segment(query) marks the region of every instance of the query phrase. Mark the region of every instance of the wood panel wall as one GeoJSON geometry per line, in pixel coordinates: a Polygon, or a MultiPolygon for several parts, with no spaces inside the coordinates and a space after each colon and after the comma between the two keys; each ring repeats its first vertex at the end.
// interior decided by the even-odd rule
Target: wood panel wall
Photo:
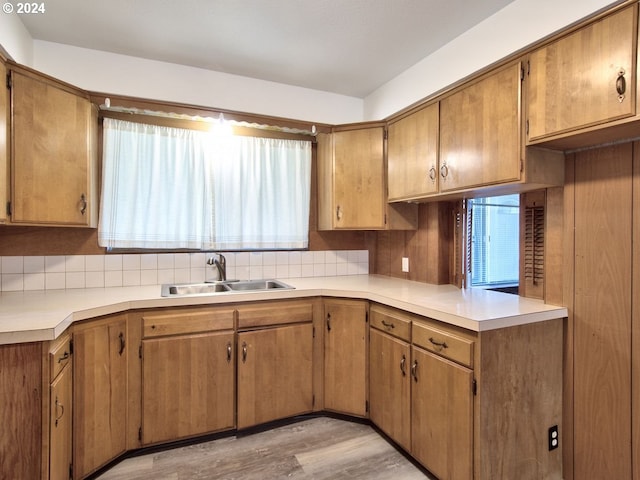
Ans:
{"type": "Polygon", "coordinates": [[[451,203],[445,202],[419,204],[418,217],[418,229],[414,231],[382,231],[368,237],[368,246],[370,254],[370,272],[410,280],[434,284],[444,284],[449,283],[449,258],[451,249],[453,220],[451,203]],[[402,272],[402,257],[409,257],[409,273],[402,272]]]}
{"type": "Polygon", "coordinates": [[[0,423],[2,430],[0,437],[0,479],[38,479],[41,475],[42,422],[43,397],[42,378],[42,346],[38,343],[21,344],[0,346],[0,423]]]}

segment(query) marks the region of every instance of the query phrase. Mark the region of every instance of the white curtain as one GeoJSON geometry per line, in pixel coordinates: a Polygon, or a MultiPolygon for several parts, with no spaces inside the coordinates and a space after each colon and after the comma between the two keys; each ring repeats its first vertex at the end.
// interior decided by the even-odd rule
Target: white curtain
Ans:
{"type": "Polygon", "coordinates": [[[104,125],[102,193],[98,238],[100,245],[113,248],[196,249],[251,249],[306,248],[308,244],[308,227],[311,167],[311,142],[246,137],[218,136],[205,132],[148,125],[105,118],[104,125]]]}

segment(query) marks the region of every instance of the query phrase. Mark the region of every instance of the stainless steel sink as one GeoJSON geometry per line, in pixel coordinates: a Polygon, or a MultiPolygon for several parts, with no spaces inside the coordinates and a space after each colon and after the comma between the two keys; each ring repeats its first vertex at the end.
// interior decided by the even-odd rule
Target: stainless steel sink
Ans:
{"type": "Polygon", "coordinates": [[[225,284],[229,289],[233,291],[253,291],[260,290],[283,289],[293,289],[293,287],[283,282],[276,280],[249,280],[245,281],[241,281],[225,284]]]}
{"type": "Polygon", "coordinates": [[[198,295],[212,294],[216,293],[227,292],[229,291],[227,284],[221,283],[198,283],[196,284],[188,284],[162,285],[161,295],[164,297],[173,296],[198,295]]]}
{"type": "Polygon", "coordinates": [[[178,284],[168,284],[162,285],[161,293],[162,297],[182,296],[208,295],[241,291],[247,292],[258,291],[295,289],[293,287],[278,280],[270,279],[268,280],[258,280],[232,281],[208,283],[178,284]]]}

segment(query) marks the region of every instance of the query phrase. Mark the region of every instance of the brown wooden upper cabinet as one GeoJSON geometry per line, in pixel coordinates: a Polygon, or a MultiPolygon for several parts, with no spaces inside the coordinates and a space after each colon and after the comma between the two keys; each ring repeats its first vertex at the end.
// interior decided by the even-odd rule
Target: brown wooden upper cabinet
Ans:
{"type": "MultiPolygon", "coordinates": [[[[4,202],[8,200],[7,183],[7,179],[9,156],[9,139],[8,135],[9,107],[9,98],[8,89],[4,88],[0,88],[0,201],[4,202]]],[[[7,69],[5,64],[0,58],[0,74],[2,79],[7,79],[7,69]]],[[[0,206],[0,223],[6,222],[7,218],[6,208],[0,206]]]]}
{"type": "Polygon", "coordinates": [[[439,193],[454,196],[483,193],[490,195],[513,193],[559,185],[564,183],[564,161],[561,153],[532,148],[523,148],[523,137],[521,101],[521,87],[523,79],[523,64],[517,61],[480,77],[440,100],[439,193]]]}
{"type": "Polygon", "coordinates": [[[384,125],[377,123],[364,126],[346,126],[327,134],[319,134],[317,138],[318,146],[317,154],[318,174],[318,230],[364,230],[417,229],[417,209],[415,205],[388,206],[387,199],[384,154],[384,125]]]}
{"type": "Polygon", "coordinates": [[[440,192],[447,192],[491,184],[519,181],[521,168],[520,127],[520,102],[521,64],[518,62],[493,73],[441,100],[440,115],[440,192]]]}
{"type": "Polygon", "coordinates": [[[388,201],[410,200],[438,193],[438,146],[439,124],[439,103],[433,103],[394,122],[389,122],[388,129],[387,160],[388,178],[388,201]]]}
{"type": "Polygon", "coordinates": [[[67,226],[95,226],[97,219],[97,210],[94,204],[95,187],[93,183],[96,153],[97,112],[92,107],[87,95],[80,91],[35,72],[19,67],[10,67],[11,108],[11,189],[10,223],[67,226]]]}
{"type": "Polygon", "coordinates": [[[597,125],[635,115],[636,111],[636,58],[638,6],[635,4],[601,19],[534,51],[529,58],[527,89],[528,101],[528,127],[527,142],[532,143],[584,127],[597,125]]]}

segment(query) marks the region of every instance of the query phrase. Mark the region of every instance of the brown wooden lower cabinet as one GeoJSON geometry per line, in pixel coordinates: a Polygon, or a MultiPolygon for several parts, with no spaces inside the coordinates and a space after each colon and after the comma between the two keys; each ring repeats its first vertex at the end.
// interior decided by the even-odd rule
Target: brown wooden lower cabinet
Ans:
{"type": "Polygon", "coordinates": [[[469,480],[473,478],[473,371],[415,346],[411,350],[411,377],[411,454],[441,480],[469,480]]]}
{"type": "Polygon", "coordinates": [[[478,480],[510,479],[529,480],[562,479],[561,448],[550,451],[548,447],[548,428],[555,425],[562,429],[562,363],[563,319],[559,319],[477,333],[377,304],[372,304],[370,339],[370,382],[371,420],[418,461],[441,480],[473,479],[478,480]],[[410,387],[404,384],[410,376],[410,387]]]}
{"type": "Polygon", "coordinates": [[[367,416],[368,391],[368,344],[367,340],[368,324],[368,302],[360,300],[326,299],[324,303],[325,316],[324,331],[324,405],[327,410],[363,417],[367,416]]]}
{"type": "Polygon", "coordinates": [[[75,324],[68,335],[52,342],[0,347],[0,417],[10,434],[0,436],[0,478],[67,479],[72,433],[73,479],[86,478],[130,449],[227,430],[240,429],[318,410],[336,411],[362,417],[369,416],[378,427],[441,480],[562,479],[562,448],[548,451],[547,428],[557,424],[562,432],[562,347],[563,319],[485,331],[477,333],[364,300],[315,299],[244,303],[224,306],[174,307],[117,314],[75,324]]]}
{"type": "Polygon", "coordinates": [[[234,310],[229,308],[185,308],[149,311],[142,314],[141,383],[142,422],[141,444],[146,445],[163,442],[234,428],[235,394],[235,353],[234,310]]]}
{"type": "Polygon", "coordinates": [[[147,339],[143,340],[143,389],[142,408],[143,414],[142,441],[144,445],[173,440],[221,430],[234,428],[234,414],[235,356],[233,352],[234,333],[228,332],[216,332],[147,339]]]}
{"type": "Polygon", "coordinates": [[[121,314],[99,320],[89,321],[74,327],[74,399],[74,417],[73,435],[74,451],[73,472],[74,479],[83,478],[126,451],[127,393],[127,351],[126,346],[127,314],[121,314]]]}
{"type": "Polygon", "coordinates": [[[70,476],[73,458],[72,444],[73,386],[73,370],[71,358],[70,335],[65,335],[55,342],[49,352],[49,370],[51,383],[49,389],[49,422],[48,426],[49,440],[49,480],[69,480],[70,476]]]}
{"type": "Polygon", "coordinates": [[[410,343],[402,338],[397,338],[376,328],[376,319],[386,323],[394,334],[397,330],[397,320],[381,314],[372,308],[371,313],[370,347],[369,354],[369,384],[370,418],[379,428],[399,445],[407,451],[411,451],[411,391],[410,374],[411,354],[410,343]]]}
{"type": "Polygon", "coordinates": [[[313,371],[312,362],[313,340],[313,325],[309,323],[293,325],[281,326],[238,333],[238,382],[237,425],[239,429],[245,428],[275,420],[313,411],[313,371]]]}

